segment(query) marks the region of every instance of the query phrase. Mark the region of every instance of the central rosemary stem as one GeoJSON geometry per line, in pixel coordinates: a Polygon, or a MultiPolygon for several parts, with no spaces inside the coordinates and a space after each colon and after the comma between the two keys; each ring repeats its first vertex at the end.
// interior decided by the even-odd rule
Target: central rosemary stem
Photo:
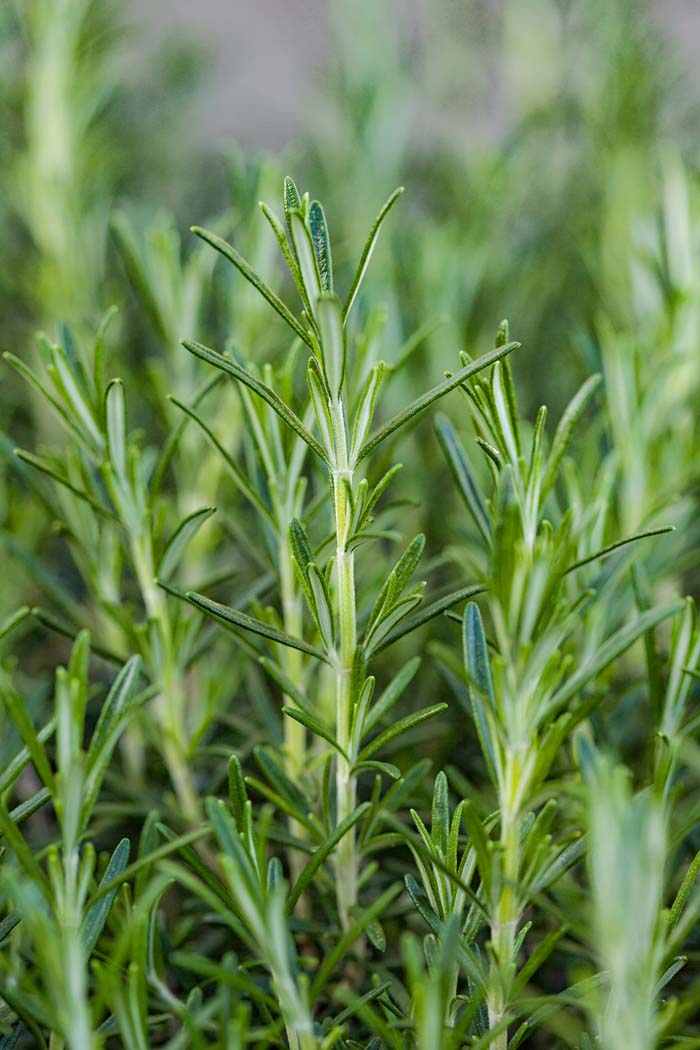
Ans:
{"type": "MultiPolygon", "coordinates": [[[[509,751],[506,758],[505,779],[501,802],[501,881],[500,892],[491,926],[491,939],[495,958],[488,1001],[489,1023],[491,1028],[501,1023],[507,1011],[509,994],[513,971],[513,956],[518,923],[520,918],[517,886],[519,867],[520,841],[519,810],[518,801],[520,785],[517,752],[509,751]]],[[[491,1044],[493,1050],[508,1050],[508,1032],[503,1030],[491,1044]]]]}
{"type": "MultiPolygon", "coordinates": [[[[350,756],[351,742],[352,698],[351,691],[352,673],[357,645],[357,620],[354,569],[354,552],[347,547],[350,529],[351,509],[349,494],[352,484],[352,471],[348,462],[346,426],[342,402],[338,399],[330,403],[335,449],[335,469],[333,475],[333,485],[336,545],[335,565],[337,582],[339,635],[335,666],[336,736],[341,748],[350,756]]],[[[350,924],[357,897],[358,868],[354,827],[340,841],[337,853],[337,900],[341,925],[346,929],[350,924]]],[[[336,777],[337,822],[341,822],[353,813],[356,803],[356,780],[351,771],[351,763],[342,755],[338,755],[336,777]]]]}

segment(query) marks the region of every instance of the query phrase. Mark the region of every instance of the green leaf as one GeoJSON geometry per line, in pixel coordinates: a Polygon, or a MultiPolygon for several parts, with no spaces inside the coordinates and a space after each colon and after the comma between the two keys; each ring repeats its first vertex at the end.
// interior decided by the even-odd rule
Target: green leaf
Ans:
{"type": "Polygon", "coordinates": [[[293,210],[288,213],[288,220],[293,247],[305,292],[305,303],[311,312],[322,289],[321,282],[310,231],[304,216],[300,210],[293,210]]]}
{"type": "Polygon", "coordinates": [[[516,488],[516,479],[514,470],[511,464],[507,462],[500,470],[497,480],[497,487],[494,502],[491,563],[492,567],[492,586],[496,595],[505,607],[510,599],[510,587],[516,571],[516,549],[522,538],[522,520],[516,488]]]}
{"type": "MultiPolygon", "coordinates": [[[[0,796],[9,789],[19,776],[24,768],[31,759],[29,749],[25,746],[15,753],[0,771],[0,796]]],[[[37,733],[37,739],[42,744],[54,734],[56,726],[55,716],[37,733]]]]}
{"type": "Polygon", "coordinates": [[[303,342],[311,346],[310,338],[308,333],[280,298],[269,287],[242,256],[228,243],[210,231],[195,226],[191,228],[193,233],[200,237],[231,262],[243,276],[265,299],[303,342]]]}
{"type": "Polygon", "coordinates": [[[0,797],[0,834],[5,839],[5,844],[15,855],[20,866],[37,886],[43,886],[47,883],[43,872],[32,850],[19,830],[16,823],[8,811],[4,802],[0,797]]]}
{"type": "Polygon", "coordinates": [[[291,273],[301,299],[305,303],[305,291],[297,263],[288,242],[283,226],[277,217],[267,206],[263,201],[260,205],[262,212],[272,228],[280,248],[291,273]]]}
{"type": "Polygon", "coordinates": [[[229,760],[228,771],[229,794],[231,803],[232,812],[236,825],[240,831],[244,828],[245,816],[245,809],[248,797],[240,762],[236,755],[232,755],[229,760]]]}
{"type": "Polygon", "coordinates": [[[312,882],[318,870],[333,853],[338,843],[362,818],[370,807],[370,802],[364,802],[355,811],[338,824],[330,836],[314,850],[311,858],[302,870],[289,895],[287,906],[287,914],[291,914],[298,900],[312,882]]]}
{"type": "Polygon", "coordinates": [[[105,410],[107,445],[109,460],[118,477],[124,482],[127,477],[127,441],[126,418],[126,403],[123,382],[119,379],[114,379],[109,384],[105,397],[105,410]]]}
{"type": "Polygon", "coordinates": [[[194,512],[184,519],[168,542],[158,563],[156,571],[156,575],[167,578],[175,571],[188,544],[203,523],[213,515],[216,508],[206,507],[194,512]]]}
{"type": "Polygon", "coordinates": [[[352,770],[353,774],[358,774],[365,771],[378,772],[389,776],[392,780],[397,781],[401,779],[401,772],[398,767],[390,763],[374,760],[370,760],[365,762],[361,762],[355,765],[352,770]]]}
{"type": "Polygon", "coordinates": [[[404,187],[398,187],[391,195],[381,209],[371,229],[361,255],[359,263],[343,308],[343,319],[347,319],[358,292],[372,256],[382,224],[392,208],[404,191],[404,187]]]}
{"type": "Polygon", "coordinates": [[[188,845],[201,839],[210,833],[208,828],[202,827],[173,838],[158,848],[138,858],[124,869],[120,874],[116,875],[104,886],[100,885],[87,904],[89,909],[104,895],[111,892],[113,887],[133,879],[142,870],[152,867],[156,862],[174,853],[185,849],[188,845]]]}
{"type": "Polygon", "coordinates": [[[495,414],[509,459],[514,465],[518,463],[521,452],[518,415],[510,370],[505,375],[505,369],[508,364],[507,360],[501,362],[497,362],[493,370],[491,385],[495,414]]]}
{"type": "Polygon", "coordinates": [[[331,609],[331,600],[324,577],[321,573],[316,564],[312,562],[308,567],[308,581],[313,597],[318,628],[326,651],[330,653],[334,647],[333,615],[331,609]]]}
{"type": "Polygon", "coordinates": [[[364,645],[368,656],[374,652],[375,647],[380,645],[383,639],[392,632],[401,621],[411,613],[421,602],[421,591],[425,585],[421,584],[402,599],[398,600],[389,608],[384,611],[381,618],[373,627],[370,634],[365,635],[364,645]]]}
{"type": "Polygon", "coordinates": [[[629,544],[635,543],[640,540],[676,531],[674,526],[666,526],[644,531],[619,540],[576,562],[571,565],[565,570],[564,575],[574,571],[594,561],[605,557],[616,550],[629,544]]]}
{"type": "Polygon", "coordinates": [[[439,918],[431,907],[427,897],[420,886],[412,875],[407,874],[404,878],[406,888],[413,903],[421,916],[436,936],[440,934],[442,926],[439,918]]]}
{"type": "Polygon", "coordinates": [[[424,534],[419,534],[411,542],[387,577],[376,600],[366,626],[366,638],[369,639],[374,629],[394,607],[415,568],[421,559],[425,546],[425,538],[424,534]]]}
{"type": "Polygon", "coordinates": [[[15,612],[9,615],[0,625],[0,640],[6,636],[28,616],[31,610],[28,606],[22,606],[15,612]]]}
{"type": "Polygon", "coordinates": [[[72,482],[61,467],[55,462],[21,449],[15,449],[14,454],[22,461],[32,466],[69,490],[77,497],[87,503],[96,513],[105,518],[110,519],[114,517],[110,510],[72,482]]]}
{"type": "Polygon", "coordinates": [[[545,962],[561,939],[568,931],[568,927],[564,925],[559,925],[538,943],[516,975],[513,987],[514,996],[519,993],[545,962]]]}
{"type": "Polygon", "coordinates": [[[363,445],[358,456],[358,462],[375,450],[384,440],[427,409],[434,403],[464,383],[474,375],[493,364],[519,347],[519,343],[515,342],[496,348],[470,363],[431,389],[393,417],[363,445]]]}
{"type": "Polygon", "coordinates": [[[422,607],[415,615],[404,620],[385,638],[374,649],[374,653],[379,652],[401,638],[411,633],[439,615],[451,609],[456,605],[479,594],[484,592],[485,588],[477,585],[473,585],[450,593],[430,604],[422,607]]]}
{"type": "Polygon", "coordinates": [[[440,412],[436,417],[435,426],[437,437],[459,492],[474,521],[486,542],[490,542],[490,526],[488,513],[468,463],[464,450],[451,422],[440,412]]]}
{"type": "Polygon", "coordinates": [[[188,417],[193,420],[203,432],[211,445],[221,457],[231,477],[241,493],[251,504],[259,515],[274,529],[276,524],[269,510],[258,494],[251,486],[233,459],[213,432],[195,411],[174,397],[169,395],[169,400],[188,417]]]}
{"type": "Polygon", "coordinates": [[[279,794],[301,818],[305,818],[312,808],[308,800],[297,786],[286,774],[276,754],[270,749],[258,744],[253,750],[254,757],[265,777],[279,794]]]}
{"type": "Polygon", "coordinates": [[[495,710],[495,698],[494,694],[487,648],[480,612],[477,604],[471,601],[465,609],[464,622],[464,650],[465,668],[470,679],[477,688],[482,696],[487,699],[491,708],[495,710]]]}
{"type": "Polygon", "coordinates": [[[141,671],[142,665],[140,657],[136,655],[128,660],[116,677],[103,705],[92,735],[87,754],[86,767],[88,773],[100,759],[105,749],[109,747],[113,732],[123,718],[133,697],[133,691],[141,671]]]}
{"type": "Polygon", "coordinates": [[[678,956],[673,961],[669,967],[667,968],[659,979],[653,991],[653,996],[655,1000],[661,992],[680,971],[688,963],[688,956],[678,956]]]}
{"type": "Polygon", "coordinates": [[[486,642],[479,610],[475,603],[470,602],[465,609],[463,625],[464,662],[467,676],[472,685],[469,691],[477,732],[483,753],[493,780],[496,781],[496,754],[484,701],[492,711],[495,707],[495,702],[486,642]]]}
{"type": "Polygon", "coordinates": [[[358,757],[358,762],[363,762],[397,736],[445,710],[449,706],[445,703],[439,703],[412,714],[404,717],[381,733],[368,745],[364,748],[358,757]]]}
{"type": "Polygon", "coordinates": [[[433,843],[441,852],[443,856],[447,856],[450,825],[449,802],[447,777],[443,771],[439,771],[435,780],[433,795],[431,821],[431,836],[433,843]]]}
{"type": "Polygon", "coordinates": [[[337,399],[340,395],[345,373],[346,361],[346,342],[340,303],[336,296],[331,293],[322,295],[316,302],[316,311],[319,327],[323,365],[326,379],[333,399],[337,399]]]}
{"type": "Polygon", "coordinates": [[[213,618],[232,627],[251,632],[267,639],[314,656],[318,659],[328,663],[326,655],[320,650],[300,639],[294,637],[246,614],[210,599],[195,592],[187,592],[186,596],[187,600],[213,618]]]}
{"type": "Polygon", "coordinates": [[[316,973],[308,997],[310,1002],[315,1002],[320,996],[336,966],[346,956],[349,949],[371,922],[377,919],[396,898],[401,892],[401,884],[395,884],[391,886],[356,918],[344,934],[338,940],[321,964],[316,973]]]}
{"type": "Polygon", "coordinates": [[[21,922],[22,916],[17,912],[12,912],[0,921],[0,945],[4,944],[3,943],[12,931],[21,922]]]}
{"type": "Polygon", "coordinates": [[[575,865],[584,854],[587,847],[587,837],[583,836],[572,843],[558,851],[537,873],[531,884],[531,891],[533,895],[539,894],[554,883],[568,870],[575,865]]]}
{"type": "MultiPolygon", "coordinates": [[[[35,607],[31,611],[33,617],[43,626],[65,637],[73,639],[77,638],[80,629],[67,621],[60,618],[48,611],[39,607],[35,607]]],[[[95,654],[110,662],[122,667],[125,660],[124,656],[92,642],[91,647],[95,654]]]]}
{"type": "Polygon", "coordinates": [[[182,345],[192,354],[231,375],[250,389],[269,405],[289,428],[298,435],[322,461],[328,464],[328,459],[325,452],[319,443],[307,429],[301,421],[273,390],[231,359],[196,342],[183,341],[182,345]]]}
{"type": "Polygon", "coordinates": [[[322,292],[333,292],[333,278],[331,249],[326,220],[322,205],[317,201],[313,201],[310,206],[309,213],[309,223],[314,251],[321,282],[322,292]]]}
{"type": "Polygon", "coordinates": [[[290,223],[290,213],[294,210],[301,210],[302,206],[301,198],[293,179],[289,176],[285,176],[283,184],[283,202],[286,221],[289,229],[290,223]]]}
{"type": "Polygon", "coordinates": [[[585,687],[593,679],[604,669],[624,652],[640,637],[646,632],[683,609],[683,602],[676,601],[658,607],[638,617],[634,623],[621,628],[593,652],[565,683],[554,694],[547,705],[547,712],[553,712],[567,706],[585,687]]]}
{"type": "Polygon", "coordinates": [[[601,382],[601,376],[597,374],[590,377],[582,386],[567,407],[557,427],[548,459],[541,489],[541,500],[543,501],[555,483],[557,479],[562,460],[567,450],[573,431],[589,400],[601,382]]]}
{"type": "Polygon", "coordinates": [[[155,285],[139,246],[133,225],[128,215],[118,210],[111,218],[111,227],[118,251],[128,278],[139,300],[139,304],[149,316],[160,339],[164,341],[168,340],[170,333],[155,291],[155,285]]]}
{"type": "Polygon", "coordinates": [[[286,707],[282,709],[282,713],[303,725],[310,731],[319,737],[325,740],[349,762],[351,758],[338,742],[330,731],[323,726],[321,722],[306,711],[301,709],[286,707]]]}
{"type": "Polygon", "coordinates": [[[46,804],[52,800],[52,795],[48,788],[42,788],[31,796],[12,809],[10,815],[13,821],[18,825],[31,816],[46,804]]]}
{"type": "Polygon", "coordinates": [[[70,434],[84,446],[86,442],[85,436],[80,428],[75,423],[63,406],[42,383],[32,369],[19,358],[10,352],[3,352],[3,358],[33,386],[52,407],[70,434]]]}
{"type": "Polygon", "coordinates": [[[130,841],[126,838],[122,838],[112,854],[99,885],[99,889],[103,893],[86,914],[83,924],[82,933],[84,947],[87,957],[91,955],[99,938],[112,906],[117,892],[118,885],[109,891],[109,885],[123,873],[127,866],[130,853],[130,841]]]}
{"type": "Polygon", "coordinates": [[[305,530],[302,524],[297,518],[293,518],[290,523],[289,530],[290,545],[294,556],[300,568],[306,577],[309,565],[314,562],[314,556],[305,530]]]}
{"type": "Polygon", "coordinates": [[[367,924],[365,932],[369,941],[376,950],[382,953],[386,951],[387,942],[385,933],[381,924],[376,920],[367,924]]]}
{"type": "Polygon", "coordinates": [[[387,714],[400,698],[414,677],[422,662],[420,657],[414,657],[405,664],[394,677],[371,708],[365,721],[365,730],[368,731],[381,721],[383,717],[387,714]]]}
{"type": "Polygon", "coordinates": [[[311,403],[323,446],[327,452],[326,459],[329,463],[333,460],[335,443],[332,420],[328,404],[325,382],[318,370],[318,363],[312,357],[308,364],[306,377],[311,403]]]}
{"type": "Polygon", "coordinates": [[[669,912],[667,923],[667,930],[670,935],[678,923],[697,878],[700,870],[700,852],[698,852],[693,859],[687,870],[680,887],[669,912]]]}
{"type": "Polygon", "coordinates": [[[351,464],[355,464],[362,445],[366,439],[373,419],[377,395],[380,386],[385,372],[385,363],[381,360],[371,369],[363,389],[358,400],[358,406],[354,418],[349,457],[351,464]]]}
{"type": "Polygon", "coordinates": [[[101,712],[89,746],[86,762],[87,774],[82,796],[81,820],[84,827],[89,821],[113,752],[120,735],[139,704],[143,703],[158,691],[155,685],[138,693],[134,693],[133,686],[140,670],[140,658],[136,655],[125,666],[122,673],[117,677],[101,712]]]}
{"type": "Polygon", "coordinates": [[[0,675],[0,696],[7,712],[14,723],[20,736],[28,751],[36,770],[43,784],[53,792],[55,788],[54,776],[43,744],[33,725],[24,702],[15,689],[6,672],[2,671],[0,675]]]}
{"type": "Polygon", "coordinates": [[[314,711],[309,701],[298,686],[291,679],[282,668],[266,656],[261,656],[259,660],[262,667],[279,686],[284,694],[297,705],[300,709],[304,710],[313,717],[314,711]]]}

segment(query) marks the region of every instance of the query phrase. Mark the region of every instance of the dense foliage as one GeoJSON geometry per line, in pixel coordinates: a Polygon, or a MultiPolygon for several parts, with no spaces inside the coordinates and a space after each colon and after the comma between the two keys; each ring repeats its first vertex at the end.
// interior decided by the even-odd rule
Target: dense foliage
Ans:
{"type": "MultiPolygon", "coordinates": [[[[308,194],[273,160],[229,152],[226,190],[165,117],[183,103],[192,70],[186,49],[163,61],[147,88],[119,74],[128,46],[108,0],[28,0],[0,16],[4,140],[0,145],[4,346],[1,522],[5,575],[0,622],[0,1049],[290,1048],[294,1050],[514,1050],[518,1047],[623,1050],[699,1047],[700,812],[698,563],[700,302],[697,183],[686,119],[692,109],[639,2],[502,3],[498,18],[466,0],[463,23],[448,4],[431,5],[431,33],[407,42],[387,3],[332,4],[333,62],[295,152],[308,194]],[[463,145],[453,126],[425,128],[426,103],[449,99],[464,55],[483,76],[497,64],[505,104],[493,141],[463,145]],[[194,213],[206,227],[180,228],[194,213]]],[[[477,104],[477,71],[463,98],[477,104]]]]}

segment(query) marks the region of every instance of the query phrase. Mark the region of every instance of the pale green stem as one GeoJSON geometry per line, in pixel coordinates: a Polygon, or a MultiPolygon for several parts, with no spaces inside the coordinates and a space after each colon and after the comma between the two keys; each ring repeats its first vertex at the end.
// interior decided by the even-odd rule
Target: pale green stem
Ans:
{"type": "Polygon", "coordinates": [[[285,1024],[285,1028],[290,1050],[317,1050],[318,1042],[313,1029],[313,1022],[308,1011],[300,1000],[297,988],[291,976],[287,971],[273,971],[273,980],[279,999],[285,1024]]]}
{"type": "MultiPolygon", "coordinates": [[[[489,1025],[493,1027],[500,1023],[507,1012],[510,986],[512,981],[514,948],[517,929],[520,918],[520,909],[517,886],[520,856],[520,828],[518,799],[520,794],[518,752],[509,749],[506,753],[505,766],[505,780],[501,794],[501,879],[500,894],[491,923],[491,940],[495,957],[488,1000],[489,1025]]],[[[508,1050],[508,1034],[505,1030],[495,1038],[491,1045],[494,1050],[508,1050]]]]}
{"type": "MultiPolygon", "coordinates": [[[[63,994],[65,1015],[63,1036],[72,1050],[94,1050],[95,1042],[88,1004],[86,973],[87,962],[81,934],[82,914],[79,885],[79,850],[74,841],[64,842],[63,855],[63,887],[59,908],[63,965],[64,994],[63,994]]],[[[57,1048],[63,1044],[62,1039],[54,1044],[57,1048]]]]}
{"type": "MultiPolygon", "coordinates": [[[[354,552],[347,547],[350,524],[351,509],[345,484],[352,485],[352,472],[348,462],[346,429],[342,401],[332,401],[330,405],[335,445],[335,467],[333,479],[336,544],[335,566],[337,583],[339,635],[335,666],[336,736],[339,744],[348,755],[351,750],[351,679],[357,644],[357,619],[354,568],[354,552]]],[[[352,921],[352,912],[357,899],[358,865],[355,830],[351,829],[340,841],[336,856],[337,901],[341,925],[346,929],[352,921]]],[[[337,819],[339,823],[352,814],[356,806],[356,779],[351,772],[351,763],[341,755],[337,755],[336,772],[337,819]]]]}
{"type": "MultiPolygon", "coordinates": [[[[288,540],[286,536],[279,542],[279,556],[283,620],[286,631],[294,636],[302,636],[302,613],[290,555],[288,540]]],[[[297,782],[304,766],[304,758],[306,747],[306,729],[302,724],[290,718],[286,718],[284,723],[285,743],[285,764],[287,773],[293,781],[297,782]]],[[[302,655],[297,649],[285,648],[283,658],[285,672],[295,685],[300,686],[302,678],[302,655]]],[[[291,705],[296,706],[292,697],[285,697],[285,701],[291,705]]]]}
{"type": "Polygon", "coordinates": [[[201,810],[199,798],[195,789],[187,756],[187,745],[184,713],[186,698],[180,671],[175,658],[170,618],[165,597],[155,580],[155,571],[151,540],[149,534],[133,538],[131,545],[133,561],[148,617],[159,624],[162,650],[159,655],[160,665],[150,670],[157,675],[160,692],[154,704],[163,734],[162,752],[184,819],[191,824],[198,824],[201,820],[201,810]]]}
{"type": "MultiPolygon", "coordinates": [[[[287,539],[285,534],[279,544],[279,556],[283,618],[285,630],[292,635],[300,637],[302,633],[302,612],[287,539]]],[[[284,721],[284,756],[286,773],[295,784],[299,784],[304,768],[307,740],[305,727],[294,719],[285,716],[284,721]]],[[[285,672],[295,685],[301,686],[303,669],[302,655],[297,649],[285,648],[283,658],[285,672]]],[[[307,858],[297,850],[291,850],[289,860],[293,881],[300,873],[307,858]]],[[[307,836],[304,826],[290,817],[289,822],[289,833],[299,840],[307,836]]],[[[284,703],[295,707],[294,699],[284,696],[284,703]]]]}

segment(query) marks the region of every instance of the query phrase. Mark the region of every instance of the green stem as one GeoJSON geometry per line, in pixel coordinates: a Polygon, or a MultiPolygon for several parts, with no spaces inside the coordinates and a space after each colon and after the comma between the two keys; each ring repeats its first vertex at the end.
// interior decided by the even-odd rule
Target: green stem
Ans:
{"type": "MultiPolygon", "coordinates": [[[[286,534],[286,527],[280,529],[279,557],[282,607],[285,630],[292,635],[302,636],[302,613],[290,555],[289,543],[286,534]]],[[[285,765],[287,774],[294,782],[298,781],[304,766],[304,759],[306,748],[306,729],[302,724],[291,718],[286,718],[284,723],[285,743],[285,765]]],[[[301,685],[303,668],[302,655],[297,649],[286,648],[283,655],[284,669],[290,680],[297,686],[301,685]]],[[[293,698],[285,697],[285,703],[295,706],[293,698]]]]}
{"type": "MultiPolygon", "coordinates": [[[[352,484],[352,473],[348,461],[346,428],[342,401],[334,400],[330,404],[335,450],[335,465],[333,483],[336,541],[335,569],[337,582],[339,635],[335,666],[336,733],[339,744],[348,755],[351,750],[351,682],[357,644],[357,618],[353,551],[348,548],[351,511],[348,489],[352,484]]],[[[347,929],[352,921],[352,912],[357,900],[358,864],[354,827],[342,838],[337,850],[337,898],[340,921],[343,928],[347,929]]],[[[336,787],[337,819],[339,823],[352,814],[356,805],[356,778],[352,775],[350,762],[339,754],[336,767],[336,787]]]]}
{"type": "MultiPolygon", "coordinates": [[[[61,930],[61,950],[63,966],[65,1020],[62,1034],[72,1050],[94,1050],[94,1037],[88,1002],[88,993],[86,975],[87,962],[81,933],[82,917],[82,902],[80,898],[79,879],[80,856],[72,829],[64,829],[63,860],[63,886],[58,908],[58,914],[61,930]]],[[[62,1040],[55,1044],[57,1048],[63,1044],[62,1040]]]]}
{"type": "MultiPolygon", "coordinates": [[[[507,1011],[514,969],[514,947],[520,912],[517,886],[520,857],[520,828],[518,799],[521,791],[517,751],[510,750],[506,753],[505,778],[501,795],[501,831],[500,835],[501,869],[500,893],[491,923],[491,939],[494,956],[488,1000],[489,1026],[494,1027],[501,1022],[507,1011]]],[[[492,1044],[493,1050],[507,1050],[509,1034],[505,1031],[496,1036],[492,1044]]]]}
{"type": "Polygon", "coordinates": [[[157,623],[160,635],[161,650],[149,670],[159,685],[160,691],[155,701],[155,708],[163,735],[162,754],[183,816],[188,824],[197,825],[201,822],[201,806],[193,781],[187,754],[187,739],[185,723],[186,696],[180,670],[176,662],[170,617],[165,596],[155,581],[155,570],[150,533],[132,538],[131,547],[134,566],[141,591],[148,619],[157,623]]]}
{"type": "MultiPolygon", "coordinates": [[[[302,612],[290,554],[285,523],[281,523],[279,550],[282,607],[285,630],[293,635],[302,637],[302,612]]],[[[286,773],[295,784],[299,784],[304,768],[307,743],[307,735],[305,727],[294,719],[284,717],[284,760],[286,773]]],[[[296,686],[301,686],[303,671],[302,655],[298,650],[286,648],[283,658],[285,672],[296,686]]],[[[298,850],[291,848],[289,857],[290,871],[294,882],[305,865],[306,856],[298,850]]],[[[291,817],[288,823],[290,834],[295,838],[304,840],[307,836],[304,826],[291,817]]],[[[293,698],[284,696],[284,703],[295,707],[293,698]]],[[[300,900],[300,907],[303,914],[304,903],[300,900]]]]}

